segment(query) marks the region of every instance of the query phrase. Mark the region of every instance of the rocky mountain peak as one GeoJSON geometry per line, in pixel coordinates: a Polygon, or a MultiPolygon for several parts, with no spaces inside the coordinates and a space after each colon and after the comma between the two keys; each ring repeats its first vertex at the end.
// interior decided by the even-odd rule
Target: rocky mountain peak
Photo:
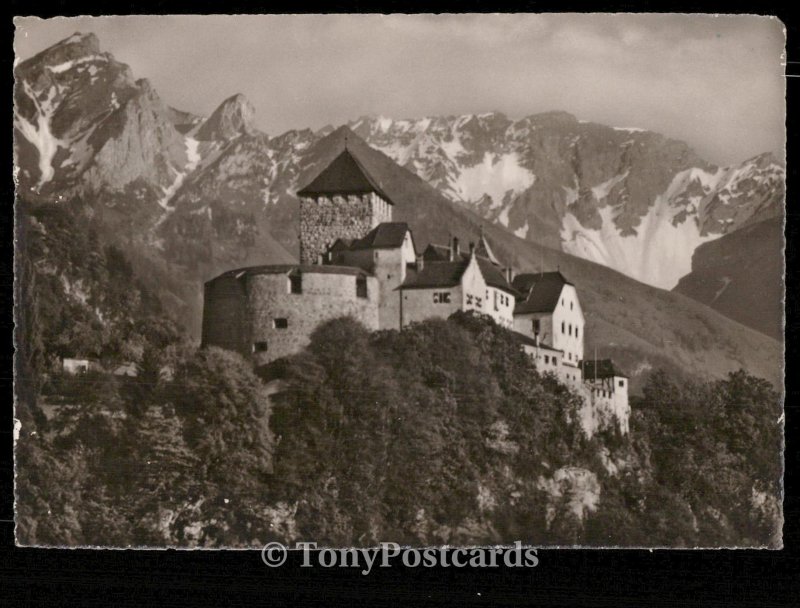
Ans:
{"type": "Polygon", "coordinates": [[[255,131],[253,123],[255,112],[254,107],[244,95],[236,94],[224,100],[212,114],[199,128],[195,137],[199,140],[230,140],[242,134],[249,134],[255,131]]]}
{"type": "Polygon", "coordinates": [[[91,33],[87,34],[76,33],[71,36],[54,44],[26,61],[22,64],[33,65],[38,64],[51,66],[60,64],[82,58],[101,54],[99,40],[95,34],[91,33]]]}
{"type": "Polygon", "coordinates": [[[536,124],[551,126],[555,127],[560,126],[573,126],[578,124],[579,122],[576,116],[564,111],[548,111],[531,115],[526,119],[529,121],[536,124]]]}
{"type": "Polygon", "coordinates": [[[781,167],[783,167],[784,163],[776,157],[774,153],[770,152],[766,152],[749,159],[744,162],[752,164],[759,169],[766,169],[774,165],[781,167]]]}

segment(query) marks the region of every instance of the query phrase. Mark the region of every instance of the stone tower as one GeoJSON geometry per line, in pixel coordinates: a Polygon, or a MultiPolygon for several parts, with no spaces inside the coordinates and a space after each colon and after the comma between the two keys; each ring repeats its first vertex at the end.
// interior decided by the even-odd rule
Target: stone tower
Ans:
{"type": "Polygon", "coordinates": [[[373,178],[346,146],[341,153],[306,186],[297,192],[300,202],[300,264],[315,264],[320,262],[322,256],[337,239],[351,240],[362,238],[380,223],[391,221],[393,203],[382,190],[377,180],[373,178]]]}

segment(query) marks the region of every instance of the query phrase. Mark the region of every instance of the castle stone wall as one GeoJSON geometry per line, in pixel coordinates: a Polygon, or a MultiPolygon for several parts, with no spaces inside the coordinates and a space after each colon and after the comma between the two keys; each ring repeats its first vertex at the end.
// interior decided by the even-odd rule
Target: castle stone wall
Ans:
{"type": "Polygon", "coordinates": [[[296,353],[309,343],[310,334],[323,322],[336,318],[349,316],[361,322],[370,330],[378,330],[378,306],[380,291],[377,280],[371,276],[366,276],[367,297],[357,296],[357,274],[345,269],[342,273],[301,271],[302,293],[291,293],[289,272],[249,272],[246,268],[239,279],[222,275],[206,284],[203,326],[203,346],[215,346],[238,352],[259,366],[279,358],[296,353]]]}
{"type": "Polygon", "coordinates": [[[391,221],[391,205],[375,193],[361,195],[305,197],[300,197],[300,263],[305,264],[315,264],[337,238],[350,239],[361,238],[380,223],[391,221]]]}
{"type": "Polygon", "coordinates": [[[373,277],[367,277],[367,298],[356,296],[356,276],[352,274],[320,274],[306,271],[302,276],[302,293],[296,294],[290,292],[288,275],[254,275],[248,281],[248,314],[252,344],[266,343],[266,350],[253,349],[252,356],[255,365],[260,366],[280,357],[296,353],[309,343],[309,336],[321,323],[336,318],[350,316],[364,324],[370,330],[378,329],[378,306],[379,290],[377,282],[373,277]],[[286,328],[276,326],[276,319],[285,319],[286,328]]]}
{"type": "Polygon", "coordinates": [[[202,347],[215,346],[240,353],[244,356],[249,356],[250,350],[249,329],[247,321],[247,302],[246,281],[242,278],[237,278],[233,276],[222,276],[205,284],[204,291],[204,302],[202,332],[202,347]]]}

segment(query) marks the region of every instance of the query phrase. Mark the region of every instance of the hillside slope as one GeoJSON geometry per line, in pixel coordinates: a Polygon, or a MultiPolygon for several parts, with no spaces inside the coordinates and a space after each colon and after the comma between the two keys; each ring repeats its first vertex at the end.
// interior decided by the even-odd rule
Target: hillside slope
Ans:
{"type": "Polygon", "coordinates": [[[702,245],[695,250],[692,261],[692,272],[682,278],[674,290],[707,305],[725,315],[778,340],[783,340],[783,306],[784,294],[783,271],[784,266],[783,249],[783,226],[780,217],[746,226],[719,239],[702,245]]]}

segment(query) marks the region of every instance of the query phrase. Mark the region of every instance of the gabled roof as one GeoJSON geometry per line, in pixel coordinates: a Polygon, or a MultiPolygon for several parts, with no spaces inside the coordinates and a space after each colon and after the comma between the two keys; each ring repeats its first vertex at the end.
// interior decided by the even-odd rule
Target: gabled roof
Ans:
{"type": "Polygon", "coordinates": [[[410,228],[406,222],[384,222],[377,226],[365,236],[352,242],[349,248],[350,250],[371,249],[392,249],[401,247],[410,228]]]}
{"type": "Polygon", "coordinates": [[[516,314],[552,312],[558,303],[564,285],[573,285],[558,271],[553,272],[520,274],[513,279],[513,287],[523,295],[517,301],[514,313],[516,314]]]}
{"type": "Polygon", "coordinates": [[[581,367],[583,371],[583,376],[585,380],[591,380],[595,378],[595,367],[597,371],[596,375],[597,379],[605,379],[615,377],[622,377],[627,378],[627,376],[616,367],[611,359],[602,359],[598,360],[585,360],[581,362],[581,367]]]}
{"type": "Polygon", "coordinates": [[[324,195],[339,195],[377,193],[388,202],[393,204],[391,200],[382,189],[380,185],[366,170],[363,166],[349,150],[345,148],[341,153],[308,184],[297,192],[298,196],[309,197],[324,195]]]}
{"type": "MultiPolygon", "coordinates": [[[[425,261],[449,261],[449,247],[443,245],[439,245],[431,243],[427,247],[423,252],[422,256],[425,261]]],[[[462,257],[468,257],[468,253],[466,256],[462,252],[462,257]]]]}
{"type": "MultiPolygon", "coordinates": [[[[401,287],[403,289],[446,287],[451,287],[460,284],[462,275],[469,265],[471,257],[467,255],[458,260],[450,261],[425,261],[422,270],[409,275],[401,287]]],[[[476,262],[484,279],[489,286],[503,290],[515,296],[516,292],[507,281],[503,273],[487,259],[476,257],[476,262]]]]}
{"type": "Polygon", "coordinates": [[[518,293],[508,282],[504,273],[488,259],[476,256],[476,260],[487,285],[506,291],[516,296],[518,293]]]}
{"type": "MultiPolygon", "coordinates": [[[[450,254],[450,246],[436,244],[430,243],[423,253],[423,258],[427,261],[448,261],[450,254]]],[[[484,259],[499,267],[501,265],[494,254],[484,236],[482,234],[475,248],[476,257],[484,259]]],[[[462,248],[459,254],[465,258],[469,258],[469,251],[462,248]]]]}
{"type": "Polygon", "coordinates": [[[414,273],[410,273],[400,288],[405,289],[431,288],[442,287],[452,287],[460,284],[461,278],[469,263],[469,258],[460,260],[452,261],[446,261],[426,262],[422,269],[414,273]]]}

